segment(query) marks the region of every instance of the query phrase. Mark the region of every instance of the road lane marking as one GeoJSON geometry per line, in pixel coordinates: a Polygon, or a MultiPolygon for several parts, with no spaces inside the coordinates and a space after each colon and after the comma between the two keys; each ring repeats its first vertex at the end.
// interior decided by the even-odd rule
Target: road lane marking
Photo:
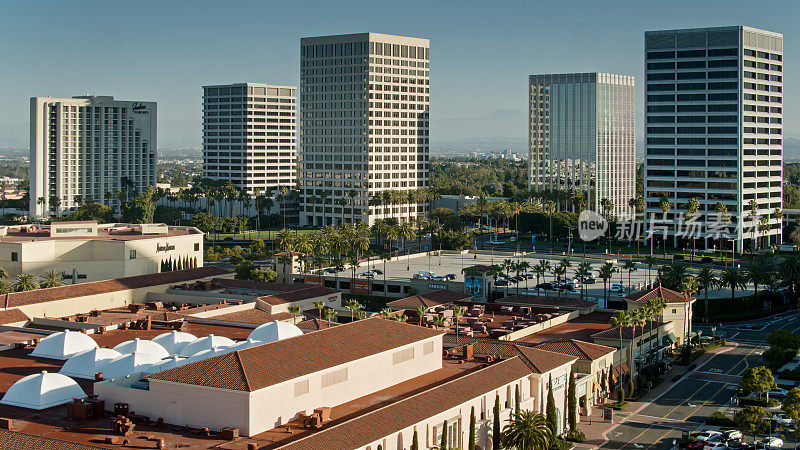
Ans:
{"type": "Polygon", "coordinates": [[[657,439],[650,445],[648,447],[647,446],[645,450],[650,448],[656,445],[663,439],[668,435],[675,430],[677,430],[674,428],[669,430],[657,439]]]}
{"type": "Polygon", "coordinates": [[[685,421],[694,414],[698,411],[710,401],[714,399],[714,397],[727,388],[727,385],[725,385],[715,393],[707,400],[701,404],[682,420],[685,421]]]}

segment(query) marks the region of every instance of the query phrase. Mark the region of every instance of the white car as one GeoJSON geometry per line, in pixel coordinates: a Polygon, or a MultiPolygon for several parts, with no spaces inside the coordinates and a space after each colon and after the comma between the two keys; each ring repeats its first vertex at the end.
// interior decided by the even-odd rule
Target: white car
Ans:
{"type": "Polygon", "coordinates": [[[783,440],[779,438],[773,437],[769,437],[757,442],[755,448],[759,449],[761,448],[765,449],[772,448],[783,448],[783,440]]]}
{"type": "Polygon", "coordinates": [[[360,276],[368,278],[372,278],[375,276],[373,272],[371,271],[367,271],[360,274],[358,275],[360,276]]]}
{"type": "Polygon", "coordinates": [[[784,425],[791,425],[794,421],[790,418],[784,413],[780,412],[775,412],[777,413],[773,413],[770,419],[771,421],[784,425]]]}
{"type": "Polygon", "coordinates": [[[612,284],[608,291],[614,293],[622,293],[625,291],[625,287],[621,284],[615,283],[616,284],[612,284]]]}
{"type": "Polygon", "coordinates": [[[492,238],[494,239],[489,240],[489,244],[492,245],[500,245],[504,243],[505,242],[492,238]]]}
{"type": "Polygon", "coordinates": [[[705,450],[726,450],[729,448],[727,444],[722,442],[709,442],[702,448],[705,450]]]}
{"type": "Polygon", "coordinates": [[[695,439],[706,442],[713,442],[721,440],[723,436],[723,433],[718,431],[712,430],[706,430],[697,435],[695,439]]]}
{"type": "Polygon", "coordinates": [[[775,398],[784,397],[788,394],[788,390],[776,387],[775,387],[763,392],[770,398],[775,398]]]}
{"type": "Polygon", "coordinates": [[[724,439],[727,440],[740,440],[744,437],[743,436],[742,432],[738,430],[728,430],[724,432],[724,439]]]}

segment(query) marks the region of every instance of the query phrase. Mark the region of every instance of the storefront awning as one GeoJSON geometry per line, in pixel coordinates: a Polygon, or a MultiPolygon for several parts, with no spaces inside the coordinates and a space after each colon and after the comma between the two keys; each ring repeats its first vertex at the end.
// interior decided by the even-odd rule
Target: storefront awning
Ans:
{"type": "Polygon", "coordinates": [[[668,333],[670,334],[665,335],[662,339],[662,341],[663,345],[670,346],[677,343],[677,339],[673,332],[668,333]]]}

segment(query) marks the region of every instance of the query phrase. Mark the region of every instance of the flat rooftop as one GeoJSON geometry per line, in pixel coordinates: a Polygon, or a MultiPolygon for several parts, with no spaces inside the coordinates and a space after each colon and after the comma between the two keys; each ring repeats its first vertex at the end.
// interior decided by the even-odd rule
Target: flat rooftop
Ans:
{"type": "MultiPolygon", "coordinates": [[[[201,230],[191,227],[180,227],[182,228],[169,227],[167,233],[155,234],[142,234],[141,230],[131,226],[125,225],[118,225],[108,227],[100,226],[96,235],[87,235],[54,237],[50,235],[50,229],[45,226],[33,227],[12,226],[7,228],[7,235],[0,237],[0,242],[11,242],[16,243],[40,241],[61,240],[97,240],[126,241],[148,239],[157,239],[167,237],[183,236],[193,234],[202,234],[201,230]]],[[[72,222],[77,225],[83,223],[94,224],[94,222],[72,222]]],[[[67,225],[69,222],[60,222],[67,225]]]]}
{"type": "Polygon", "coordinates": [[[537,343],[563,339],[575,339],[588,342],[594,342],[591,335],[604,330],[610,329],[609,321],[612,315],[611,313],[595,311],[587,314],[581,315],[574,319],[519,339],[520,342],[537,343]]]}

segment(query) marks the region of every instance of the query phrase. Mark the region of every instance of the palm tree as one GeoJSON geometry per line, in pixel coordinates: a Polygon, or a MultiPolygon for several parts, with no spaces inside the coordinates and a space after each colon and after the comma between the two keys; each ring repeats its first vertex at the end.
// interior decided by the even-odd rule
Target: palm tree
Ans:
{"type": "Polygon", "coordinates": [[[590,262],[582,261],[578,266],[576,270],[576,276],[582,280],[581,285],[581,298],[585,297],[585,288],[586,290],[585,282],[587,278],[591,275],[592,269],[590,262]]]}
{"type": "MultiPolygon", "coordinates": [[[[663,217],[666,223],[667,213],[671,210],[672,206],[670,202],[666,197],[662,197],[659,203],[659,207],[663,213],[663,217]]],[[[666,237],[665,235],[664,244],[664,258],[666,258],[666,237]]]]}
{"type": "Polygon", "coordinates": [[[433,324],[439,329],[440,327],[444,326],[446,318],[442,315],[434,315],[432,319],[433,324]]]}
{"type": "Polygon", "coordinates": [[[296,324],[296,320],[301,311],[300,307],[296,305],[292,305],[288,307],[288,311],[293,315],[293,324],[297,325],[296,324]]]}
{"type": "Polygon", "coordinates": [[[532,270],[536,276],[537,284],[537,295],[539,295],[540,291],[539,285],[540,277],[543,279],[548,271],[550,270],[550,265],[549,261],[541,260],[537,264],[533,266],[532,270]]]}
{"type": "Polygon", "coordinates": [[[699,288],[704,291],[704,317],[706,323],[709,319],[709,309],[708,290],[717,284],[717,279],[713,271],[708,267],[701,267],[698,271],[696,278],[697,279],[699,288]]]}
{"type": "MultiPolygon", "coordinates": [[[[603,198],[601,201],[601,206],[603,210],[603,215],[610,223],[610,216],[614,206],[613,202],[607,198],[603,198]]],[[[610,252],[610,243],[611,237],[609,236],[607,242],[609,249],[608,251],[610,252]]],[[[609,228],[609,233],[610,235],[610,226],[609,228]]]]}
{"type": "Polygon", "coordinates": [[[463,315],[464,313],[464,308],[459,306],[454,306],[452,309],[453,320],[455,327],[456,332],[456,336],[458,339],[459,327],[459,317],[463,315]]]}
{"type": "Polygon", "coordinates": [[[758,285],[767,285],[771,283],[773,279],[773,269],[769,261],[764,257],[759,256],[759,257],[754,258],[747,274],[748,279],[754,286],[754,298],[758,300],[758,285]]]}
{"type": "Polygon", "coordinates": [[[686,265],[677,262],[664,266],[660,269],[658,277],[661,285],[672,290],[679,290],[681,285],[687,277],[687,270],[686,265]]]}
{"type": "Polygon", "coordinates": [[[789,287],[792,297],[796,303],[798,296],[798,285],[800,285],[800,257],[796,255],[793,255],[783,258],[779,266],[779,277],[781,281],[789,287]]]}
{"type": "MultiPolygon", "coordinates": [[[[532,268],[531,264],[527,261],[522,261],[517,264],[517,269],[518,273],[521,272],[525,275],[525,287],[527,291],[528,285],[528,279],[527,275],[528,271],[532,269],[532,268]]],[[[517,293],[519,293],[519,287],[517,284],[517,293]]]]}
{"type": "Polygon", "coordinates": [[[402,323],[407,322],[408,318],[408,317],[406,314],[402,313],[395,316],[395,320],[402,323]]]}
{"type": "Polygon", "coordinates": [[[629,261],[625,261],[623,265],[623,269],[627,271],[628,275],[628,293],[630,294],[632,286],[631,283],[631,273],[637,270],[637,268],[633,260],[627,260],[629,261]]]}
{"type": "Polygon", "coordinates": [[[550,250],[549,254],[553,255],[552,254],[553,246],[553,236],[552,217],[556,210],[556,204],[551,200],[546,202],[544,209],[549,218],[549,230],[550,250]]]}
{"type": "Polygon", "coordinates": [[[606,262],[598,271],[598,277],[603,279],[604,285],[604,299],[606,303],[605,307],[608,307],[608,281],[614,276],[612,275],[618,271],[611,262],[606,262]]]}
{"type": "Polygon", "coordinates": [[[5,269],[0,267],[0,279],[7,279],[9,278],[9,274],[8,273],[5,269]]]}
{"type": "MultiPolygon", "coordinates": [[[[509,279],[510,271],[514,270],[515,264],[511,259],[504,259],[500,265],[500,267],[504,270],[507,281],[509,279]]],[[[508,296],[508,287],[509,283],[506,284],[505,292],[505,296],[508,296]]]]}
{"type": "MultiPolygon", "coordinates": [[[[621,357],[623,349],[622,338],[622,333],[623,327],[630,325],[630,316],[624,311],[619,310],[615,311],[610,320],[610,326],[614,328],[618,328],[619,336],[620,359],[617,364],[618,368],[622,364],[621,357]]],[[[617,377],[617,381],[621,382],[621,377],[617,377]]]]}
{"type": "Polygon", "coordinates": [[[55,287],[63,285],[62,280],[62,273],[54,269],[46,271],[41,278],[40,287],[45,288],[55,287]]]}
{"type": "Polygon", "coordinates": [[[723,270],[719,278],[719,287],[726,287],[731,289],[731,301],[735,301],[735,289],[745,289],[747,280],[742,271],[737,268],[734,267],[723,270]]]}
{"type": "Polygon", "coordinates": [[[646,256],[644,259],[644,263],[647,265],[648,269],[648,286],[651,286],[651,271],[652,267],[656,265],[657,261],[654,257],[650,255],[651,256],[646,256]]]}
{"type": "Polygon", "coordinates": [[[638,327],[641,327],[643,333],[646,320],[646,314],[644,310],[640,308],[629,313],[629,323],[632,327],[632,334],[630,354],[631,354],[631,362],[630,367],[632,375],[632,379],[635,383],[636,378],[635,376],[637,371],[634,370],[635,366],[635,356],[634,358],[636,347],[636,332],[638,327]]]}
{"type": "Polygon", "coordinates": [[[494,292],[494,299],[498,298],[497,297],[497,288],[496,283],[499,275],[503,274],[503,270],[500,266],[496,265],[491,265],[485,273],[486,276],[490,276],[493,280],[494,292]]]}
{"type": "Polygon", "coordinates": [[[336,311],[332,308],[326,308],[324,313],[325,317],[328,322],[332,322],[336,317],[337,315],[336,311]]]}
{"type": "Polygon", "coordinates": [[[398,238],[402,240],[406,255],[407,255],[407,270],[410,270],[410,253],[406,243],[409,241],[413,241],[416,237],[415,233],[411,224],[407,223],[401,223],[398,228],[398,238]]]}
{"type": "Polygon", "coordinates": [[[748,218],[751,223],[751,254],[753,254],[755,249],[756,240],[755,235],[757,227],[756,223],[758,216],[758,206],[757,202],[753,199],[751,199],[748,204],[749,209],[748,218]]]}
{"type": "Polygon", "coordinates": [[[391,310],[388,308],[383,308],[380,312],[381,317],[387,319],[389,319],[391,316],[391,310]]]}
{"type": "Polygon", "coordinates": [[[553,434],[547,424],[546,417],[542,414],[527,410],[523,410],[518,414],[512,414],[504,428],[500,437],[501,445],[506,448],[521,450],[547,450],[554,439],[553,434]]]}
{"type": "Polygon", "coordinates": [[[421,305],[416,308],[416,312],[419,318],[419,326],[422,326],[422,320],[424,315],[427,314],[428,309],[424,306],[421,305]]]}
{"type": "Polygon", "coordinates": [[[355,311],[360,309],[362,306],[357,300],[353,299],[349,299],[344,307],[349,310],[351,314],[351,322],[353,322],[354,316],[355,311]]]}
{"type": "Polygon", "coordinates": [[[322,314],[324,307],[325,309],[325,304],[323,300],[318,300],[313,303],[314,307],[318,310],[318,315],[320,320],[322,320],[322,314]]]}
{"type": "Polygon", "coordinates": [[[36,281],[35,276],[28,274],[20,274],[16,276],[16,280],[13,286],[14,291],[17,292],[28,291],[38,289],[39,285],[36,281]]]}

